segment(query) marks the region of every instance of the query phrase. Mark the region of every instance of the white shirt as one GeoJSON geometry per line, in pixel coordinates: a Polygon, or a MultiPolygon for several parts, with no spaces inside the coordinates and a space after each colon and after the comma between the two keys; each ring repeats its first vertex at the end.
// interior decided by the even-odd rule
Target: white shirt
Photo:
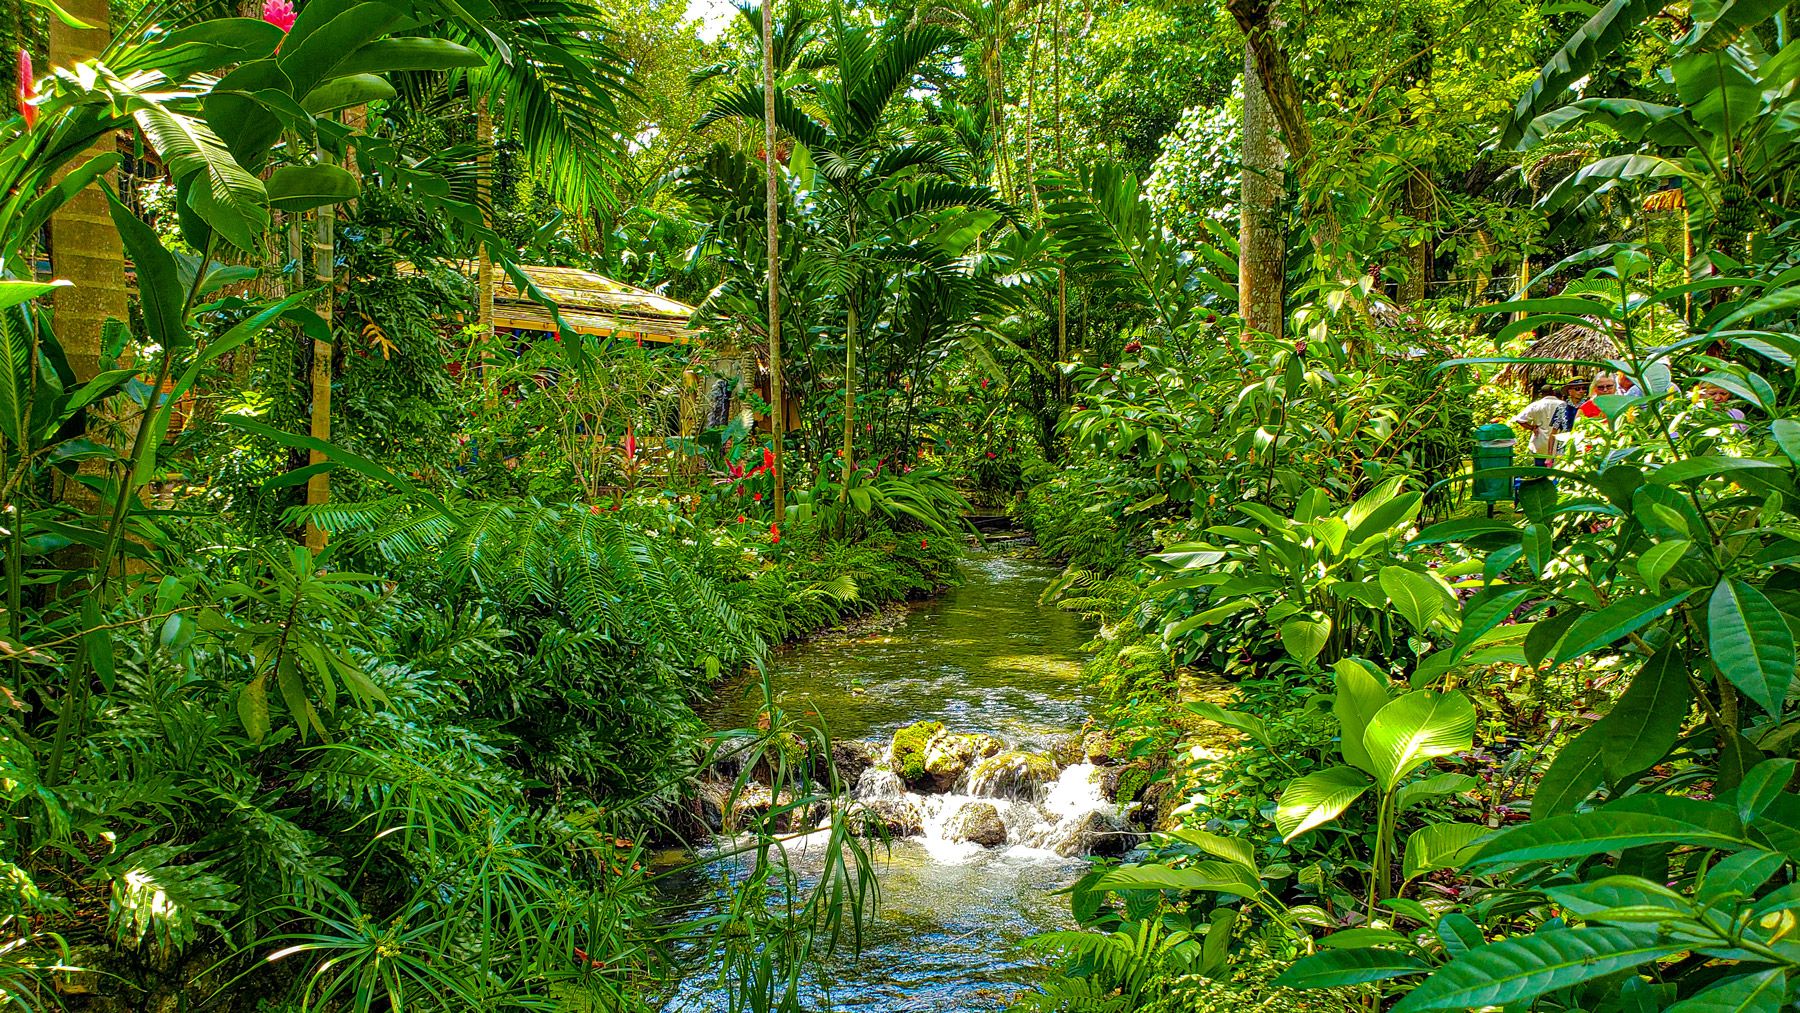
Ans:
{"type": "Polygon", "coordinates": [[[1533,428],[1530,435],[1531,452],[1538,457],[1554,457],[1558,444],[1554,435],[1567,432],[1568,403],[1559,397],[1553,395],[1538,399],[1527,406],[1510,421],[1514,424],[1529,423],[1533,428]]]}

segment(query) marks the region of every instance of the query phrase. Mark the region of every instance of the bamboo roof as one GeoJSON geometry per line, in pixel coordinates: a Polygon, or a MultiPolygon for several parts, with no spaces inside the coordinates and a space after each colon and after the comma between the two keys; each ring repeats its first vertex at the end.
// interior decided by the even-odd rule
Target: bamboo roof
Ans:
{"type": "MultiPolygon", "coordinates": [[[[522,266],[526,278],[558,306],[558,312],[571,329],[579,333],[605,337],[613,336],[646,342],[688,344],[694,339],[687,326],[695,308],[681,302],[589,271],[563,267],[522,266]]],[[[494,326],[501,328],[553,332],[558,329],[550,311],[525,295],[502,273],[495,278],[494,326]]]]}

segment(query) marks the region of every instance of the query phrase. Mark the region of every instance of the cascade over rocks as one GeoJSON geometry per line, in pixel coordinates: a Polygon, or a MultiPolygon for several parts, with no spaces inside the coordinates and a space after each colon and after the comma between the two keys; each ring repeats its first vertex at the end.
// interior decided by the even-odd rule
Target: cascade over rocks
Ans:
{"type": "Polygon", "coordinates": [[[943,792],[953,790],[976,761],[1001,753],[1005,744],[991,735],[940,732],[927,743],[924,752],[923,769],[934,791],[943,792]]]}
{"type": "Polygon", "coordinates": [[[1008,750],[982,759],[971,772],[969,780],[971,794],[985,797],[1009,799],[1034,800],[1057,778],[1057,764],[1050,757],[1018,750],[1008,750]]]}
{"type": "Polygon", "coordinates": [[[951,842],[968,842],[987,847],[997,847],[1007,843],[1007,828],[996,806],[989,802],[965,801],[960,804],[944,822],[945,835],[951,842]]]}

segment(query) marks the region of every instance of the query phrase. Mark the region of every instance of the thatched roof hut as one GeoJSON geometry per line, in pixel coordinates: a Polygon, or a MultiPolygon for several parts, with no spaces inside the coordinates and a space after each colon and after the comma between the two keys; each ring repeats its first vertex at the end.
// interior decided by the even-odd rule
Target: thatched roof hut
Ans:
{"type": "MultiPolygon", "coordinates": [[[[1594,327],[1565,324],[1538,338],[1522,354],[1523,358],[1574,360],[1608,360],[1618,358],[1621,351],[1615,339],[1607,332],[1594,327]]],[[[1529,394],[1543,382],[1557,382],[1571,375],[1592,372],[1591,368],[1552,363],[1514,363],[1502,370],[1496,378],[1499,383],[1520,387],[1529,394]]]]}

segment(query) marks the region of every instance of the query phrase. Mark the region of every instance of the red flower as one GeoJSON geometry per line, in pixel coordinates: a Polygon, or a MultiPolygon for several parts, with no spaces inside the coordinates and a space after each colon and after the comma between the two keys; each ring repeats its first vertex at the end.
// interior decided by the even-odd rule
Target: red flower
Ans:
{"type": "Polygon", "coordinates": [[[756,502],[761,502],[763,495],[760,491],[753,494],[753,500],[756,502]]]}
{"type": "Polygon", "coordinates": [[[995,459],[996,455],[994,452],[990,451],[986,453],[987,459],[995,459]]]}
{"type": "Polygon", "coordinates": [[[737,523],[742,524],[746,522],[746,518],[744,514],[740,514],[737,518],[737,523]]]}
{"type": "Polygon", "coordinates": [[[277,27],[284,33],[291,32],[296,20],[296,12],[292,0],[264,0],[262,7],[262,20],[277,27]]]}
{"type": "Polygon", "coordinates": [[[778,524],[772,521],[769,528],[772,544],[779,544],[780,540],[780,534],[778,524]]]}
{"type": "Polygon", "coordinates": [[[730,477],[734,479],[740,479],[744,477],[744,471],[742,465],[738,463],[732,463],[729,470],[730,477]]]}
{"type": "Polygon", "coordinates": [[[632,428],[628,427],[624,445],[625,453],[628,460],[635,460],[637,446],[632,428]]]}
{"type": "Polygon", "coordinates": [[[31,58],[26,50],[20,49],[18,55],[18,82],[17,103],[19,112],[24,119],[28,130],[35,126],[38,108],[29,101],[35,88],[31,58]]]}
{"type": "Polygon", "coordinates": [[[928,547],[928,543],[926,539],[922,538],[920,544],[921,549],[925,549],[928,547]]]}
{"type": "Polygon", "coordinates": [[[772,448],[765,448],[762,468],[771,472],[775,467],[776,459],[775,454],[772,448]]]}
{"type": "Polygon", "coordinates": [[[989,383],[989,379],[984,376],[980,378],[980,385],[983,390],[987,389],[989,383]]]}
{"type": "Polygon", "coordinates": [[[1125,353],[1134,353],[1140,351],[1142,347],[1141,342],[1133,340],[1127,343],[1124,347],[1125,353]]]}
{"type": "Polygon", "coordinates": [[[597,504],[592,504],[589,509],[591,514],[598,515],[601,511],[601,507],[597,504]]]}

